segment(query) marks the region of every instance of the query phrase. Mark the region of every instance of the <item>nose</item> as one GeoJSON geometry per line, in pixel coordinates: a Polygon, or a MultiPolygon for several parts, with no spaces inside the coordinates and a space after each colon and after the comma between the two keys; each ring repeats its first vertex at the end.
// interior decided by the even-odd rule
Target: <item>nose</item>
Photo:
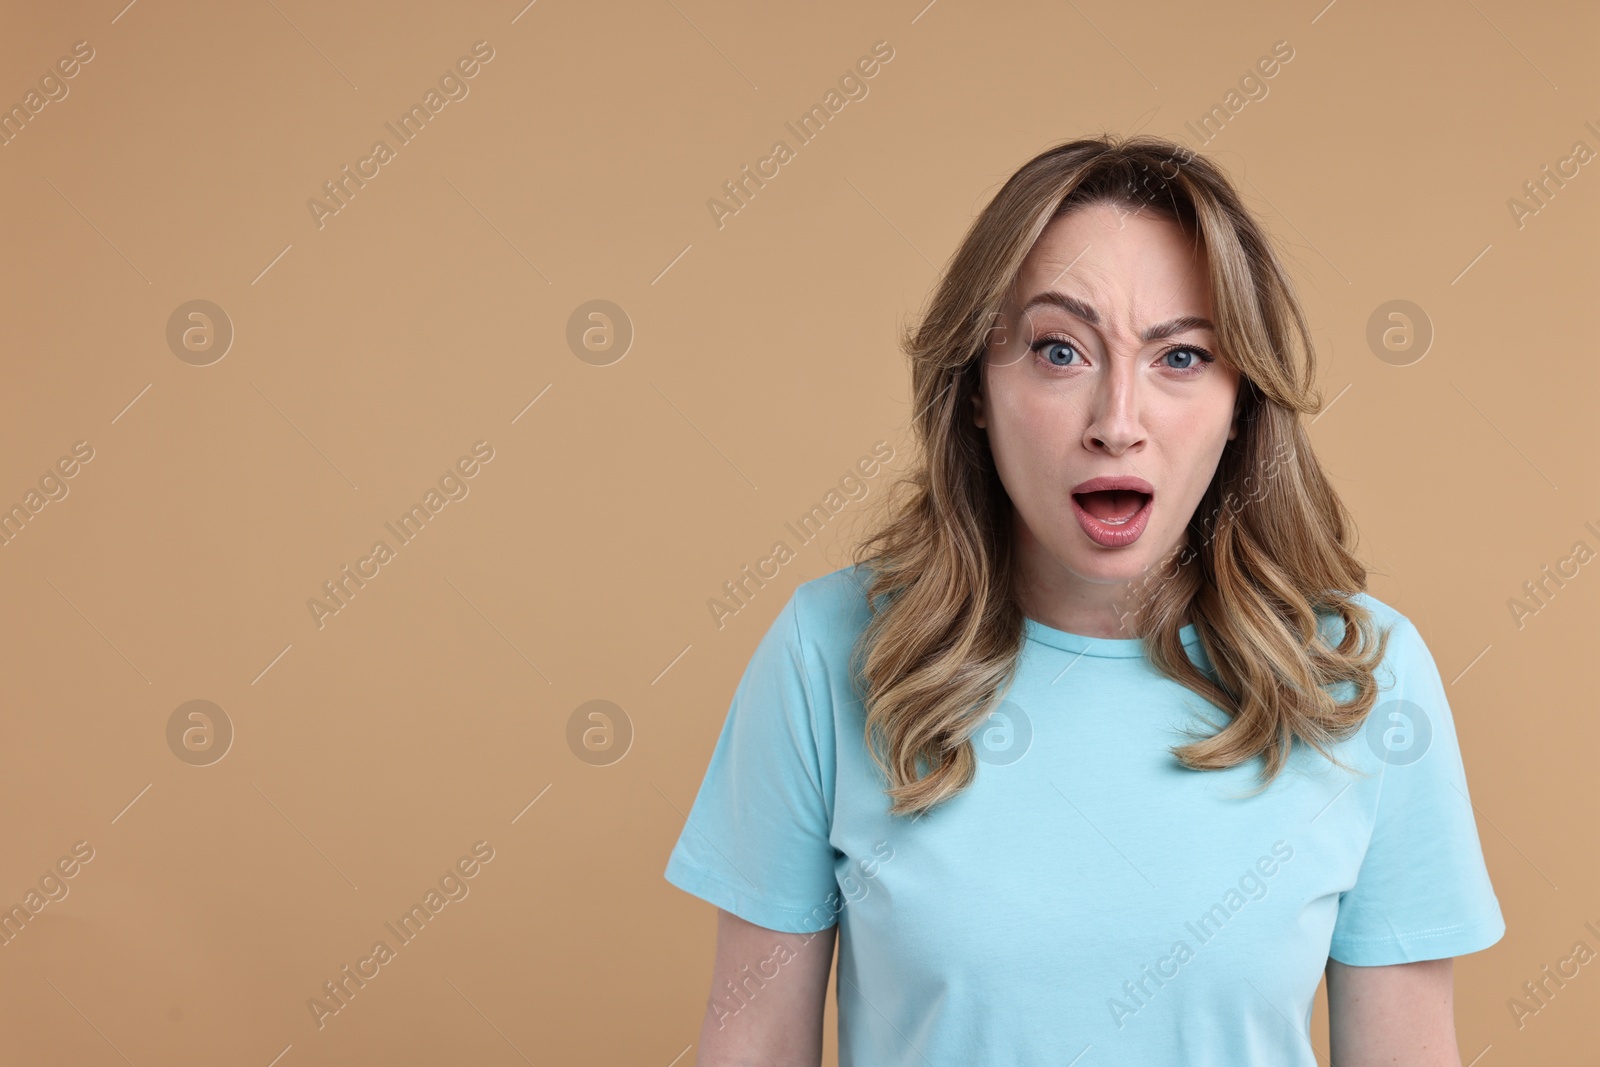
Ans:
{"type": "Polygon", "coordinates": [[[1095,379],[1089,395],[1089,418],[1085,428],[1083,441],[1086,448],[1116,457],[1142,446],[1147,436],[1141,421],[1138,381],[1133,359],[1114,356],[1108,360],[1106,371],[1095,379]]]}

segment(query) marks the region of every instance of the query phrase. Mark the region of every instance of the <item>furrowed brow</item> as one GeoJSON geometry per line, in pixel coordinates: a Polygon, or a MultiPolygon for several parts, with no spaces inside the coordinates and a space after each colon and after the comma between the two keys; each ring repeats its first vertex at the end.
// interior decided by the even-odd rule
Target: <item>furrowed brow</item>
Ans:
{"type": "MultiPolygon", "coordinates": [[[[1032,298],[1021,309],[1023,313],[1037,306],[1044,305],[1054,306],[1096,327],[1101,326],[1101,316],[1094,308],[1076,297],[1054,291],[1046,291],[1032,298]]],[[[1216,333],[1215,323],[1203,316],[1183,316],[1150,326],[1140,334],[1143,341],[1155,341],[1189,330],[1208,330],[1216,333]]]]}

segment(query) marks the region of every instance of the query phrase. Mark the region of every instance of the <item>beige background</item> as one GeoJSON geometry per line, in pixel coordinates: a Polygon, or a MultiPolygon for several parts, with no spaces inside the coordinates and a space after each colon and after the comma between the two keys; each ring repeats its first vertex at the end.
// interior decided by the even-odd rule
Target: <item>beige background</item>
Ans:
{"type": "Polygon", "coordinates": [[[907,375],[894,333],[918,311],[971,217],[1014,168],[1051,143],[1106,129],[1178,136],[1219,160],[1285,247],[1320,344],[1327,409],[1310,432],[1360,525],[1374,593],[1417,620],[1447,681],[1507,937],[1456,964],[1458,1025],[1464,1062],[1567,1064],[1592,1059],[1600,964],[1592,962],[1519,1028],[1507,1002],[1600,928],[1594,658],[1600,565],[1585,566],[1519,628],[1507,603],[1582,542],[1600,551],[1594,429],[1597,164],[1587,164],[1519,227],[1507,202],[1583,143],[1600,151],[1593,8],[1485,0],[1443,3],[1026,4],[740,5],[681,0],[623,5],[108,2],[9,11],[0,45],[0,104],[18,103],[79,40],[95,54],[0,152],[6,231],[1,506],[17,505],[79,440],[94,453],[0,553],[5,604],[0,901],[16,903],[80,840],[94,855],[0,953],[0,1060],[58,1064],[691,1063],[709,978],[715,911],[661,879],[746,658],[794,585],[839,567],[891,471],[719,631],[706,605],[881,439],[909,458],[907,375]],[[495,851],[454,901],[319,1030],[307,1003],[480,840],[495,851]],[[719,230],[706,203],[771,145],[879,40],[895,54],[825,129],[719,230]],[[494,458],[321,629],[306,605],[480,440],[494,458]],[[495,56],[320,229],[306,205],[481,40],[495,56]],[[597,698],[620,706],[635,736],[620,762],[586,765],[566,740],[574,709],[597,698]],[[195,367],[167,345],[168,319],[196,298],[220,305],[235,333],[223,359],[195,367]],[[1418,304],[1435,334],[1424,359],[1397,366],[1367,346],[1368,318],[1395,298],[1418,304]],[[214,701],[235,732],[223,759],[197,767],[168,747],[167,722],[188,700],[214,701]],[[631,322],[632,346],[581,360],[567,342],[573,312],[603,298],[631,322]],[[1281,40],[1295,56],[1205,144],[1189,129],[1281,40]]]}

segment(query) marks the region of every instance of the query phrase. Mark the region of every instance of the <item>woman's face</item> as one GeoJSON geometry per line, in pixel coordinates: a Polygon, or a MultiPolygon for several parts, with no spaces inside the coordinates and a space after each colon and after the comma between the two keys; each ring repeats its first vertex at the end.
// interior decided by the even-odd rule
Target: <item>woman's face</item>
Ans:
{"type": "Polygon", "coordinates": [[[1120,625],[1128,585],[1178,547],[1228,441],[1237,435],[1238,372],[1220,360],[1204,254],[1175,223],[1116,204],[1085,205],[1051,221],[1028,255],[988,342],[974,422],[986,430],[999,475],[1014,507],[1026,611],[1050,625],[1091,636],[1129,636],[1120,625]],[[1110,488],[1090,480],[1113,478],[1110,488]]]}

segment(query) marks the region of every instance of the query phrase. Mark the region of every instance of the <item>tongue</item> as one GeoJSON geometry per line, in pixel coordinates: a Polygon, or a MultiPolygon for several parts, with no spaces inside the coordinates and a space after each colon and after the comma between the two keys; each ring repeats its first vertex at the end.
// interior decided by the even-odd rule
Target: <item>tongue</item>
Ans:
{"type": "Polygon", "coordinates": [[[1143,504],[1145,498],[1144,494],[1129,490],[1106,490],[1077,495],[1083,509],[1094,517],[1103,521],[1113,521],[1126,520],[1136,513],[1143,504]]]}

